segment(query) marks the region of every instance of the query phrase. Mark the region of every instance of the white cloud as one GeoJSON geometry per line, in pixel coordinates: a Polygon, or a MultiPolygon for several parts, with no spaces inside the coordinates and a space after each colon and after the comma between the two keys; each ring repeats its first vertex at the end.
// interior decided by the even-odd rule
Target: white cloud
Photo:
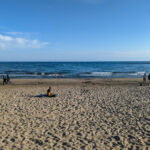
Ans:
{"type": "Polygon", "coordinates": [[[34,39],[32,40],[20,37],[7,36],[5,35],[0,34],[0,49],[4,49],[17,48],[25,48],[23,49],[28,48],[44,48],[47,44],[48,46],[48,42],[42,42],[37,39],[34,39]]]}
{"type": "Polygon", "coordinates": [[[16,38],[16,40],[19,44],[23,44],[29,41],[23,38],[16,38]]]}
{"type": "Polygon", "coordinates": [[[23,32],[5,32],[6,34],[11,35],[17,36],[18,35],[23,35],[25,33],[23,32]]]}
{"type": "Polygon", "coordinates": [[[4,34],[12,36],[36,36],[40,34],[37,32],[4,32],[4,34]]]}
{"type": "Polygon", "coordinates": [[[5,41],[12,41],[13,40],[10,36],[6,36],[0,35],[0,40],[5,41]]]}

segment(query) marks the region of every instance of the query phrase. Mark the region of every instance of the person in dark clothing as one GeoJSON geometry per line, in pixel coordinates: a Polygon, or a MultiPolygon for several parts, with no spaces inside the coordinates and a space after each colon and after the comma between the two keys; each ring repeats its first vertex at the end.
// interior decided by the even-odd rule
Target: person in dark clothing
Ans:
{"type": "Polygon", "coordinates": [[[146,83],[146,73],[144,73],[143,78],[143,83],[146,83]]]}
{"type": "Polygon", "coordinates": [[[10,82],[10,78],[8,74],[7,73],[7,77],[6,78],[8,84],[10,82]]]}
{"type": "Polygon", "coordinates": [[[7,83],[6,78],[3,74],[3,85],[7,83]]]}
{"type": "Polygon", "coordinates": [[[149,84],[150,82],[150,74],[149,72],[148,78],[149,84]]]}

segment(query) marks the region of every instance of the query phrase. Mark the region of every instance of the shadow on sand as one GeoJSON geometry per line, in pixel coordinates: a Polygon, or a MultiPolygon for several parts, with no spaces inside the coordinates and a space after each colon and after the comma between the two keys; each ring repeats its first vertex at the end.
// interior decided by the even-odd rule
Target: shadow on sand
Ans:
{"type": "Polygon", "coordinates": [[[56,94],[52,94],[50,97],[45,94],[41,94],[36,96],[34,96],[39,98],[44,97],[49,97],[47,98],[55,97],[58,95],[56,94]]]}

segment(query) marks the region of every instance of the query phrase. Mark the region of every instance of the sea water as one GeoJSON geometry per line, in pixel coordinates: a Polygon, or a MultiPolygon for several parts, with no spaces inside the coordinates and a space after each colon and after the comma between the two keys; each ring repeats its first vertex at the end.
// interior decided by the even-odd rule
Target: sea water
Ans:
{"type": "Polygon", "coordinates": [[[0,62],[0,77],[1,79],[3,75],[9,74],[11,78],[61,78],[133,78],[142,77],[144,73],[150,73],[150,61],[132,62],[127,61],[125,62],[0,62]]]}

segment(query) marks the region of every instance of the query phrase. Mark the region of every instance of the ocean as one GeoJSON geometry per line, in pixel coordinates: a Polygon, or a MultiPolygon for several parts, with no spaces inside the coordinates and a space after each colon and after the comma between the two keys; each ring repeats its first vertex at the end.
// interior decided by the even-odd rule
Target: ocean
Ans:
{"type": "Polygon", "coordinates": [[[53,78],[138,78],[142,77],[144,73],[150,73],[150,61],[136,62],[131,62],[127,61],[125,62],[0,62],[0,77],[1,79],[3,75],[9,74],[11,78],[40,78],[46,78],[44,79],[53,78]]]}

